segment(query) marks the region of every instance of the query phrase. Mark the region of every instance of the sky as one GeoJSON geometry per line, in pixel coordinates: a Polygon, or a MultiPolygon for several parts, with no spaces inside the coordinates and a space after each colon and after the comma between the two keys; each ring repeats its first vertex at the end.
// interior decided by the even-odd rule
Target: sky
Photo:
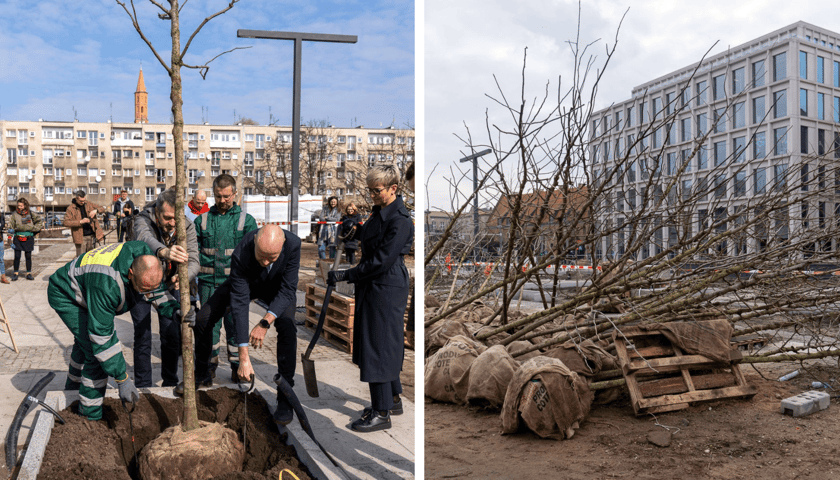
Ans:
{"type": "MultiPolygon", "coordinates": [[[[265,126],[272,119],[282,125],[291,125],[293,80],[293,41],[236,38],[237,29],[266,30],[357,35],[357,44],[303,42],[301,122],[325,120],[338,127],[415,126],[415,17],[413,0],[334,1],[240,0],[233,9],[205,24],[189,48],[185,62],[197,66],[234,47],[252,47],[231,52],[212,61],[205,81],[196,70],[182,69],[185,123],[230,124],[248,117],[265,126]]],[[[78,3],[65,0],[0,0],[0,119],[35,121],[39,119],[57,121],[134,122],[134,93],[141,64],[149,100],[149,123],[170,123],[170,81],[163,66],[134,29],[126,12],[113,0],[87,0],[78,3]]],[[[146,0],[134,0],[141,25],[162,58],[168,63],[171,53],[170,23],[157,18],[158,9],[146,0]]],[[[195,0],[181,3],[181,47],[204,18],[226,7],[229,0],[195,0]]]]}
{"type": "MultiPolygon", "coordinates": [[[[608,44],[618,41],[616,51],[601,81],[595,103],[596,110],[630,98],[633,87],[697,62],[708,50],[713,55],[801,20],[840,33],[840,4],[822,1],[754,0],[735,2],[728,0],[708,0],[701,2],[638,0],[587,0],[580,2],[568,0],[462,0],[458,1],[426,0],[424,28],[424,96],[426,209],[453,211],[452,197],[446,177],[453,178],[450,168],[462,168],[465,176],[456,170],[455,176],[472,185],[471,163],[458,166],[458,160],[470,153],[456,136],[465,137],[468,128],[475,140],[487,143],[486,114],[491,124],[510,125],[510,118],[484,94],[498,95],[497,81],[507,97],[520,98],[523,56],[527,46],[525,99],[543,98],[547,83],[556,91],[559,76],[568,78],[572,71],[570,50],[567,41],[575,39],[580,20],[580,44],[594,43],[589,50],[601,64],[608,44]]],[[[497,200],[482,194],[481,205],[492,206],[497,200]]]]}

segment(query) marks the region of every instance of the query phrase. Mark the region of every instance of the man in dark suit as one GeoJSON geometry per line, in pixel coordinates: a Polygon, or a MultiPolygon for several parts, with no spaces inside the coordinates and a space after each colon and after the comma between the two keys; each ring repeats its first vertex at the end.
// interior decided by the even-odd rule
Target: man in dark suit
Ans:
{"type": "MultiPolygon", "coordinates": [[[[221,319],[229,307],[233,317],[240,362],[238,376],[243,382],[254,374],[248,351],[249,344],[261,349],[267,331],[273,322],[278,335],[277,354],[278,372],[274,379],[282,377],[293,386],[296,361],[296,331],[294,317],[300,260],[301,239],[276,225],[267,225],[245,235],[232,254],[229,278],[219,287],[202,307],[197,316],[196,327],[196,385],[206,381],[210,378],[209,363],[213,346],[211,326],[221,319]],[[249,332],[249,303],[256,298],[268,305],[268,310],[258,324],[249,332]]],[[[283,394],[277,390],[278,408],[274,415],[275,421],[283,425],[290,423],[293,417],[292,407],[283,394]]]]}

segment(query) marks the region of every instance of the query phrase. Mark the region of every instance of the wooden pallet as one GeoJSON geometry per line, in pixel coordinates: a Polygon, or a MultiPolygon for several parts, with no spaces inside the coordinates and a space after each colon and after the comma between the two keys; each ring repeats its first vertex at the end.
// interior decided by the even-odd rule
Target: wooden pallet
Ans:
{"type": "Polygon", "coordinates": [[[701,355],[687,355],[660,333],[643,331],[632,326],[622,329],[622,335],[614,335],[616,351],[636,415],[672,411],[688,408],[689,403],[730,398],[750,398],[757,393],[756,387],[747,385],[738,365],[743,355],[736,349],[730,350],[730,361],[721,363],[701,355]]]}
{"type": "Polygon", "coordinates": [[[737,347],[739,350],[749,352],[747,353],[752,353],[764,347],[770,339],[768,335],[753,334],[751,335],[745,335],[737,337],[733,337],[730,342],[733,347],[737,347]]]}
{"type": "MultiPolygon", "coordinates": [[[[323,338],[344,351],[352,354],[353,336],[353,320],[355,305],[355,299],[333,291],[328,307],[322,334],[323,338]]],[[[323,303],[326,288],[313,284],[307,284],[307,289],[305,299],[306,315],[305,324],[314,330],[317,326],[323,303]]]]}

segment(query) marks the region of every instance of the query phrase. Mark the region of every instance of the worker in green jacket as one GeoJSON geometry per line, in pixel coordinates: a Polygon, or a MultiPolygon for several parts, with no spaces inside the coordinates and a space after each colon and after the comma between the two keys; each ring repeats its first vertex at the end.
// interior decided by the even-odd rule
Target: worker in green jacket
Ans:
{"type": "MultiPolygon", "coordinates": [[[[164,283],[162,265],[145,242],[130,241],[123,243],[106,245],[87,252],[68,263],[49,277],[48,302],[75,336],[65,390],[79,390],[80,400],[79,413],[91,420],[102,419],[102,405],[108,377],[113,377],[117,382],[120,398],[131,403],[139,398],[139,393],[126,372],[126,363],[122,353],[122,345],[115,333],[114,316],[128,312],[138,302],[146,301],[152,303],[161,314],[173,317],[180,315],[179,304],[172,295],[168,294],[164,283]]],[[[195,313],[192,309],[184,320],[194,323],[195,313]]]]}
{"type": "MultiPolygon", "coordinates": [[[[257,229],[256,221],[252,216],[244,212],[235,202],[236,192],[236,179],[230,175],[222,174],[213,180],[213,190],[215,202],[209,211],[198,216],[195,220],[196,233],[200,251],[199,258],[200,268],[198,277],[200,297],[202,304],[206,303],[214,292],[229,276],[231,256],[235,248],[246,234],[257,229]]],[[[213,326],[213,347],[210,362],[210,377],[215,377],[215,371],[218,365],[222,322],[224,323],[228,357],[231,366],[233,382],[238,382],[239,359],[233,317],[229,312],[213,326]]]]}

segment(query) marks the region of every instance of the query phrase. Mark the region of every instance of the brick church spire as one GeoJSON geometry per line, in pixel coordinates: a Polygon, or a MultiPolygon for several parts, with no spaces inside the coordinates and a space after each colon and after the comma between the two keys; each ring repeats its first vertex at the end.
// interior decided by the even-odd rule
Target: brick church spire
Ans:
{"type": "Polygon", "coordinates": [[[148,98],[145,86],[142,68],[141,65],[137,86],[135,93],[135,123],[148,123],[148,98]]]}

